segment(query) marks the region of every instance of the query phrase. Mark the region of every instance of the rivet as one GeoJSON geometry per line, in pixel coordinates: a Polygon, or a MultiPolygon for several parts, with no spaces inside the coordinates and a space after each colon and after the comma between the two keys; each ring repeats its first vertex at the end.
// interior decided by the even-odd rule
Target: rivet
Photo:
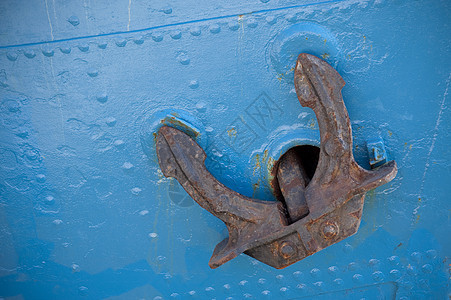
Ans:
{"type": "Polygon", "coordinates": [[[265,290],[261,292],[262,296],[266,297],[270,297],[271,293],[269,290],[265,290]]]}
{"type": "Polygon", "coordinates": [[[74,263],[74,264],[71,265],[72,271],[73,272],[79,272],[80,270],[80,266],[74,263]]]}
{"type": "Polygon", "coordinates": [[[224,283],[223,288],[225,292],[229,292],[231,289],[231,285],[229,284],[225,284],[224,283]]]}
{"type": "Polygon", "coordinates": [[[395,269],[394,269],[390,271],[390,276],[395,279],[398,279],[400,276],[401,275],[399,270],[395,269]]]}
{"type": "Polygon", "coordinates": [[[135,44],[140,45],[144,43],[144,38],[142,37],[137,37],[139,38],[135,38],[134,41],[135,44]]]}
{"type": "Polygon", "coordinates": [[[120,39],[115,42],[118,47],[124,47],[126,45],[127,41],[126,39],[120,39]]]}
{"type": "Polygon", "coordinates": [[[313,283],[313,285],[319,290],[323,290],[324,286],[324,282],[320,281],[313,283]]]}
{"type": "Polygon", "coordinates": [[[57,219],[52,222],[52,223],[56,225],[59,225],[63,223],[63,221],[59,219],[57,219]]]}
{"type": "Polygon", "coordinates": [[[119,148],[120,147],[121,147],[126,143],[122,140],[119,139],[114,141],[114,145],[119,148]]]}
{"type": "Polygon", "coordinates": [[[287,294],[289,290],[287,287],[281,287],[280,290],[281,295],[285,295],[283,296],[287,295],[287,294]]]}
{"type": "Polygon", "coordinates": [[[172,12],[172,8],[169,6],[167,6],[161,10],[164,14],[171,14],[172,12]]]}
{"type": "MultiPolygon", "coordinates": [[[[78,48],[81,52],[87,52],[89,49],[89,45],[87,44],[81,44],[83,45],[79,45],[78,48]]],[[[101,47],[99,46],[101,45],[98,45],[100,49],[101,48],[104,49],[106,46],[106,44],[101,44],[105,46],[104,48],[101,47]]]]}
{"type": "Polygon", "coordinates": [[[371,259],[370,258],[369,263],[371,266],[375,266],[379,264],[379,260],[375,259],[371,259]]]}
{"type": "Polygon", "coordinates": [[[275,24],[276,22],[276,18],[273,16],[270,16],[266,17],[266,22],[271,25],[275,24]]]}
{"type": "Polygon", "coordinates": [[[54,50],[50,49],[45,49],[47,50],[42,50],[43,55],[47,57],[52,57],[54,54],[54,50]]]}
{"type": "Polygon", "coordinates": [[[180,39],[182,35],[181,31],[179,30],[174,30],[176,31],[172,31],[170,34],[171,38],[175,40],[180,39]]]}
{"type": "Polygon", "coordinates": [[[397,256],[392,256],[388,258],[388,259],[392,265],[397,265],[399,262],[399,257],[397,256]]]}
{"type": "Polygon", "coordinates": [[[67,20],[71,25],[76,26],[78,26],[80,23],[79,18],[76,16],[72,16],[67,20]]]}
{"type": "Polygon", "coordinates": [[[189,86],[191,89],[195,89],[198,88],[199,84],[197,80],[191,80],[189,84],[189,86]]]}
{"type": "Polygon", "coordinates": [[[90,70],[86,73],[91,77],[97,77],[98,75],[98,71],[96,70],[90,70]]]}
{"type": "Polygon", "coordinates": [[[142,191],[143,190],[138,187],[135,187],[131,189],[132,194],[135,195],[139,195],[142,191]]]}
{"type": "MultiPolygon", "coordinates": [[[[107,102],[108,98],[107,94],[103,93],[99,95],[96,98],[98,102],[103,103],[107,102]]],[[[93,76],[89,75],[92,77],[94,77],[98,75],[93,76]]],[[[97,71],[96,74],[98,74],[97,71]]]]}
{"type": "Polygon", "coordinates": [[[207,109],[207,105],[203,102],[200,102],[196,104],[195,107],[197,111],[201,113],[205,113],[207,109]]]}
{"type": "Polygon", "coordinates": [[[112,127],[116,125],[117,121],[114,117],[109,117],[105,119],[105,123],[110,127],[112,127]]]}
{"type": "Polygon", "coordinates": [[[248,283],[248,281],[244,280],[240,281],[238,284],[240,287],[241,289],[242,287],[243,291],[248,283]]]}
{"type": "Polygon", "coordinates": [[[258,24],[256,20],[253,18],[249,18],[247,21],[247,26],[250,28],[256,28],[258,24]]]}
{"type": "Polygon", "coordinates": [[[318,268],[315,268],[310,271],[311,276],[315,278],[319,277],[319,276],[321,272],[318,268]]]}
{"type": "Polygon", "coordinates": [[[305,290],[306,290],[307,286],[305,284],[301,283],[296,286],[297,289],[302,291],[305,290]]]}
{"type": "Polygon", "coordinates": [[[134,166],[134,165],[129,162],[124,162],[124,164],[122,166],[123,169],[126,170],[130,170],[135,167],[134,166]]]}
{"type": "Polygon", "coordinates": [[[363,276],[360,274],[357,274],[353,275],[353,280],[358,283],[361,283],[363,280],[363,276]]]}
{"type": "Polygon", "coordinates": [[[196,27],[198,26],[191,28],[190,33],[191,35],[195,36],[199,36],[201,35],[201,31],[200,27],[196,27]]]}
{"type": "Polygon", "coordinates": [[[343,280],[340,278],[336,278],[333,282],[337,285],[342,285],[343,284],[343,280]]]}
{"type": "Polygon", "coordinates": [[[51,195],[49,195],[45,197],[45,203],[50,205],[54,203],[55,201],[54,197],[51,195]]]}
{"type": "Polygon", "coordinates": [[[214,34],[215,34],[219,33],[221,29],[219,25],[218,24],[214,24],[210,26],[210,32],[214,34]]]}
{"type": "Polygon", "coordinates": [[[27,58],[31,58],[30,59],[35,57],[36,55],[34,51],[32,50],[28,50],[24,52],[24,54],[27,58]]]}
{"type": "Polygon", "coordinates": [[[292,242],[286,241],[280,245],[279,250],[280,255],[286,259],[291,257],[295,255],[296,251],[295,247],[292,242]]]}
{"type": "Polygon", "coordinates": [[[16,61],[18,57],[18,54],[15,52],[8,52],[6,56],[7,56],[8,60],[12,61],[16,61]]]}
{"type": "Polygon", "coordinates": [[[286,20],[292,23],[295,23],[297,20],[297,16],[292,14],[290,14],[286,16],[286,20]]]}
{"type": "Polygon", "coordinates": [[[350,244],[346,243],[343,250],[344,250],[345,253],[351,253],[353,250],[353,248],[350,244]]]}
{"type": "Polygon", "coordinates": [[[326,221],[323,225],[323,229],[322,231],[323,235],[326,239],[330,239],[334,237],[338,234],[339,230],[339,228],[337,224],[335,222],[331,221],[326,221]]]}
{"type": "Polygon", "coordinates": [[[384,278],[383,273],[380,271],[375,271],[372,275],[373,280],[376,281],[382,281],[384,278]]]}
{"type": "Polygon", "coordinates": [[[236,21],[232,21],[228,23],[228,28],[233,31],[234,31],[238,30],[239,26],[239,25],[236,21]]]}
{"type": "Polygon", "coordinates": [[[417,263],[419,263],[421,260],[421,253],[417,252],[413,252],[411,255],[412,260],[417,263]]]}
{"type": "Polygon", "coordinates": [[[156,42],[161,42],[163,39],[163,35],[160,33],[152,33],[152,39],[156,42]]]}
{"type": "Polygon", "coordinates": [[[332,266],[328,268],[328,272],[332,275],[336,275],[336,274],[338,271],[338,267],[334,266],[332,266]]]}
{"type": "Polygon", "coordinates": [[[68,48],[62,47],[64,48],[60,48],[60,51],[64,54],[69,54],[71,52],[71,48],[67,47],[68,48]]]}
{"type": "Polygon", "coordinates": [[[297,280],[301,279],[302,277],[302,272],[300,271],[297,271],[293,272],[293,277],[297,280]]]}
{"type": "Polygon", "coordinates": [[[80,295],[84,296],[87,295],[88,291],[88,288],[84,286],[80,286],[78,289],[80,295]]]}
{"type": "Polygon", "coordinates": [[[177,60],[183,65],[188,65],[190,63],[190,59],[186,53],[184,52],[180,53],[177,57],[177,60]]]}
{"type": "Polygon", "coordinates": [[[36,177],[37,182],[42,183],[44,183],[46,180],[46,176],[43,174],[37,174],[36,177]]]}
{"type": "Polygon", "coordinates": [[[107,43],[99,43],[98,46],[98,48],[102,49],[106,49],[107,45],[107,43]]]}

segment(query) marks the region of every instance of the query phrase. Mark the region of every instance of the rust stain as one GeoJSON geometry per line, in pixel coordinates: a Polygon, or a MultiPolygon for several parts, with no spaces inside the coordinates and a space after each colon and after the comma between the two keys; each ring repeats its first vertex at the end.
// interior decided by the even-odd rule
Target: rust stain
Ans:
{"type": "Polygon", "coordinates": [[[262,162],[266,162],[268,158],[268,150],[264,150],[264,154],[262,160],[262,162]]]}
{"type": "Polygon", "coordinates": [[[350,215],[357,219],[360,219],[361,215],[361,210],[357,210],[359,211],[355,211],[349,214],[350,215]]]}
{"type": "Polygon", "coordinates": [[[252,184],[253,188],[253,197],[254,197],[256,193],[260,186],[260,181],[259,179],[256,183],[252,184]]]}
{"type": "Polygon", "coordinates": [[[261,168],[260,155],[258,154],[256,154],[255,159],[255,165],[253,169],[253,175],[255,175],[256,171],[261,168]]]}
{"type": "Polygon", "coordinates": [[[233,138],[236,137],[237,133],[237,130],[235,128],[231,128],[227,130],[227,135],[228,133],[229,137],[233,138]]]}
{"type": "Polygon", "coordinates": [[[316,125],[315,119],[311,118],[309,122],[309,126],[311,129],[315,129],[316,125]]]}
{"type": "Polygon", "coordinates": [[[401,242],[394,248],[394,252],[396,250],[404,244],[401,242]]]}

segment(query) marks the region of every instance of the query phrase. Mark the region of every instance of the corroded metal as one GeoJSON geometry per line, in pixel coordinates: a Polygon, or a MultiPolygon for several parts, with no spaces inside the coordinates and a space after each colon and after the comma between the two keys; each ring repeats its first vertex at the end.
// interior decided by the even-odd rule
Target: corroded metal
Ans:
{"type": "Polygon", "coordinates": [[[355,161],[352,152],[352,136],[349,118],[341,94],[341,90],[345,83],[339,74],[329,65],[317,57],[307,54],[301,54],[298,58],[295,70],[295,87],[301,105],[312,108],[315,112],[319,125],[321,140],[319,160],[313,178],[309,181],[295,157],[289,155],[278,164],[279,169],[277,175],[281,192],[285,201],[268,202],[246,197],[229,189],[219,182],[209,173],[204,164],[206,154],[200,146],[186,134],[174,128],[165,126],[160,128],[157,139],[157,150],[160,166],[165,176],[176,178],[195,201],[226,224],[230,236],[217,245],[209,263],[210,267],[215,268],[234,258],[243,252],[275,268],[283,268],[343,239],[355,233],[359,226],[362,213],[365,192],[390,181],[396,176],[397,168],[394,160],[372,171],[363,170],[355,161]]]}

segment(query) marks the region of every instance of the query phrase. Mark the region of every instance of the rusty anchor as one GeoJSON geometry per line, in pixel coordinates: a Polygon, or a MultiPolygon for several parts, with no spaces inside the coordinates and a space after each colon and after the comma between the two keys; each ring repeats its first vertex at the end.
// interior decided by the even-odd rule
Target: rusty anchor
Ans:
{"type": "Polygon", "coordinates": [[[391,161],[372,171],[368,171],[362,168],[355,162],[352,151],[352,136],[349,117],[341,95],[341,90],[345,83],[337,71],[324,61],[312,55],[303,53],[298,56],[294,77],[296,92],[301,105],[313,108],[318,121],[321,139],[318,163],[312,179],[306,175],[298,158],[289,151],[277,163],[277,179],[282,199],[274,202],[258,200],[246,197],[226,187],[210,174],[204,164],[206,155],[202,148],[190,137],[182,131],[166,126],[160,128],[156,142],[157,153],[161,169],[165,177],[175,177],[186,191],[198,204],[223,221],[227,227],[229,236],[217,245],[209,262],[210,268],[216,268],[243,253],[275,268],[284,268],[356,233],[361,219],[365,193],[392,180],[396,176],[397,168],[395,161],[391,161]]]}

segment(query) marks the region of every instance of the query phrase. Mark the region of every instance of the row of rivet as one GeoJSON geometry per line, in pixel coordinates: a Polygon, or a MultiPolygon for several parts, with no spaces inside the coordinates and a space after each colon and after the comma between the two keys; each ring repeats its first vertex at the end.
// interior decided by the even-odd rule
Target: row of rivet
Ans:
{"type": "MultiPolygon", "coordinates": [[[[311,284],[311,287],[304,283],[300,283],[296,284],[295,289],[299,292],[304,292],[312,289],[315,291],[324,291],[326,286],[325,281],[318,281],[311,284]]],[[[382,271],[376,271],[371,274],[373,281],[378,282],[382,282],[386,279],[382,271]]],[[[401,276],[401,272],[397,269],[392,269],[389,273],[390,280],[398,280],[401,276]]],[[[352,281],[357,284],[361,284],[364,283],[364,275],[357,273],[352,276],[352,281]]],[[[239,288],[242,292],[246,292],[249,285],[249,281],[243,280],[238,283],[239,288]]],[[[207,296],[215,296],[217,291],[213,286],[208,286],[204,291],[207,296]]],[[[426,263],[422,267],[423,273],[430,273],[434,270],[431,264],[426,263]]],[[[289,285],[278,288],[281,295],[286,296],[290,291],[289,285]]],[[[426,250],[426,256],[431,259],[435,259],[437,255],[436,250],[426,250]]],[[[329,274],[336,276],[339,270],[337,266],[332,266],[327,269],[329,274]]],[[[222,292],[228,294],[232,292],[232,287],[229,283],[222,286],[222,292]]],[[[310,275],[314,278],[318,278],[321,272],[318,268],[314,268],[310,271],[310,275]]],[[[344,280],[341,278],[336,278],[331,281],[335,285],[340,286],[344,284],[344,280]]],[[[279,283],[284,284],[285,282],[285,276],[278,273],[275,277],[279,283]]],[[[298,281],[302,278],[303,273],[299,271],[293,272],[293,277],[298,281]]],[[[263,287],[267,285],[267,280],[264,278],[260,278],[256,282],[263,287]]],[[[261,296],[271,296],[272,292],[265,288],[261,293],[261,296]]],[[[186,293],[186,294],[193,297],[198,296],[198,292],[192,290],[186,293]]],[[[380,261],[376,259],[369,259],[369,265],[379,264],[380,261]]],[[[391,264],[395,261],[400,261],[394,256],[392,256],[387,259],[391,264]]],[[[417,275],[408,271],[415,268],[409,265],[406,268],[408,275],[417,275]]],[[[422,287],[427,288],[428,286],[428,280],[421,280],[422,287]]],[[[173,293],[170,297],[179,299],[182,295],[178,293],[173,293]]],[[[247,298],[253,298],[253,294],[245,293],[241,296],[247,298]]],[[[403,286],[407,286],[414,284],[408,281],[403,282],[403,286]]],[[[413,252],[411,256],[417,256],[422,254],[419,252],[413,252]]],[[[348,265],[354,265],[357,263],[353,262],[348,265]]],[[[233,299],[232,296],[226,299],[233,299]]]]}
{"type": "MultiPolygon", "coordinates": [[[[142,36],[132,39],[127,39],[123,38],[115,40],[115,45],[118,47],[125,47],[129,41],[133,40],[134,44],[140,45],[144,43],[145,37],[150,36],[154,42],[162,42],[164,35],[161,33],[153,33],[148,35],[142,36]]],[[[230,31],[237,31],[243,24],[243,17],[239,16],[237,21],[232,21],[227,24],[230,31]]],[[[213,34],[217,34],[221,32],[221,28],[220,24],[213,24],[209,26],[209,32],[213,34]]],[[[182,30],[174,30],[169,32],[170,37],[175,40],[181,39],[182,35],[182,30]]],[[[18,58],[18,51],[8,51],[6,55],[9,61],[16,61],[18,58]]],[[[255,18],[251,17],[251,18],[246,19],[246,25],[250,28],[255,28],[259,25],[255,18]]],[[[200,36],[202,31],[199,26],[195,26],[190,29],[190,34],[193,36],[200,36]]],[[[24,56],[30,59],[34,58],[37,54],[33,49],[23,51],[24,56]]],[[[51,57],[55,55],[55,50],[51,49],[40,50],[45,57],[51,57]]],[[[90,49],[90,45],[85,43],[77,46],[78,49],[82,52],[88,52],[90,49]]],[[[277,23],[277,18],[273,16],[267,16],[265,20],[270,25],[277,23]]],[[[69,47],[56,47],[64,54],[70,54],[73,50],[69,47]]],[[[296,15],[290,15],[292,14],[286,16],[286,20],[291,23],[295,23],[298,19],[296,15]]],[[[105,42],[96,44],[99,49],[106,49],[108,44],[105,42]]]]}

